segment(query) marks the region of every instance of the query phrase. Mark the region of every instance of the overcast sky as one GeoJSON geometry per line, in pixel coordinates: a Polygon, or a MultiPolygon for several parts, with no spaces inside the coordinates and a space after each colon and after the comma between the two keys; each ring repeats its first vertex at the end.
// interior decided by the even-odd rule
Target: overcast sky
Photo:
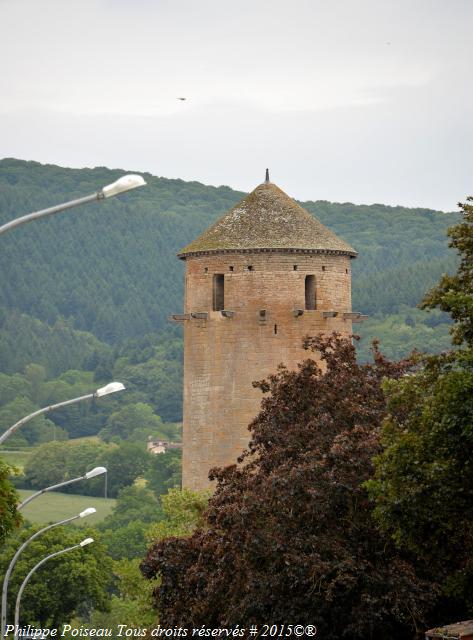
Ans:
{"type": "Polygon", "coordinates": [[[473,191],[473,0],[0,0],[0,157],[14,157],[74,167],[103,166],[141,171],[248,191],[264,180],[264,169],[269,166],[272,180],[295,198],[422,206],[449,210],[473,191]]]}

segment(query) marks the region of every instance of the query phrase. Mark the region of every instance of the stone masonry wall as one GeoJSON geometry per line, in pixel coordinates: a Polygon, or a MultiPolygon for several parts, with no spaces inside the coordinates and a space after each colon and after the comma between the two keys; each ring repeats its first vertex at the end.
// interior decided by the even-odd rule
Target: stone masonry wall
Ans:
{"type": "Polygon", "coordinates": [[[351,312],[351,279],[350,258],[344,255],[328,254],[255,252],[250,253],[202,255],[186,258],[185,314],[207,311],[208,319],[184,319],[184,415],[183,438],[183,487],[199,489],[211,486],[207,477],[210,467],[234,464],[249,440],[248,426],[259,410],[262,392],[252,387],[252,381],[264,378],[283,362],[290,370],[309,355],[301,347],[303,336],[336,330],[344,334],[352,334],[351,321],[342,319],[341,312],[351,312]],[[224,274],[224,309],[235,312],[233,317],[224,317],[220,311],[213,311],[213,274],[224,274]],[[305,310],[305,275],[314,275],[316,283],[316,310],[305,310]],[[334,318],[323,318],[323,311],[338,311],[340,315],[334,318]],[[304,309],[303,315],[295,318],[294,309],[304,309]]]}

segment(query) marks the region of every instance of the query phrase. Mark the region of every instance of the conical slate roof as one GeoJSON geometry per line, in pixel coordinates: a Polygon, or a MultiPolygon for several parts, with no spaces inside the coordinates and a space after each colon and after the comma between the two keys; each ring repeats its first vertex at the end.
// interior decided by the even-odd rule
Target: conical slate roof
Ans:
{"type": "Polygon", "coordinates": [[[259,186],[225,214],[197,238],[178,253],[179,258],[184,259],[188,256],[203,253],[240,252],[260,250],[269,251],[301,251],[339,253],[355,257],[357,253],[353,248],[322,224],[273,183],[265,182],[259,186]]]}

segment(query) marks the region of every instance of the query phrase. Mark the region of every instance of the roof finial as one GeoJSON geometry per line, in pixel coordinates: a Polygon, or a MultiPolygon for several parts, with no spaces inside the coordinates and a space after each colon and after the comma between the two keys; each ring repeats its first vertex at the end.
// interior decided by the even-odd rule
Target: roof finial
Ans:
{"type": "Polygon", "coordinates": [[[265,182],[266,184],[270,182],[269,175],[269,170],[267,167],[266,169],[265,182]]]}

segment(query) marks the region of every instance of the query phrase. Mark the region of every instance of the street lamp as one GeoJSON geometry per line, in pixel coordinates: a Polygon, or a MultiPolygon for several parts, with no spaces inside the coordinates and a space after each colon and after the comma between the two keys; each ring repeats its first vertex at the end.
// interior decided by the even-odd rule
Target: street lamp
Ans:
{"type": "Polygon", "coordinates": [[[0,436],[0,445],[16,431],[21,426],[33,418],[39,415],[58,408],[93,398],[97,398],[126,389],[125,386],[119,382],[112,382],[92,393],[69,400],[52,405],[46,407],[36,411],[21,419],[0,436]]]}
{"type": "Polygon", "coordinates": [[[28,574],[21,585],[16,599],[15,616],[14,626],[8,625],[6,632],[14,631],[14,640],[18,640],[19,616],[20,603],[22,594],[29,580],[35,571],[48,560],[54,557],[85,546],[94,542],[94,538],[86,538],[80,543],[70,547],[51,554],[47,556],[34,566],[28,574]]]}
{"type": "Polygon", "coordinates": [[[56,484],[40,490],[27,498],[21,503],[17,507],[18,512],[20,510],[27,504],[37,497],[45,493],[71,484],[85,479],[90,479],[99,475],[106,474],[108,470],[104,467],[100,466],[95,468],[81,476],[56,484]]]}
{"type": "Polygon", "coordinates": [[[1,628],[5,637],[6,633],[6,627],[8,586],[10,577],[14,567],[19,557],[25,548],[36,538],[43,533],[58,526],[66,524],[80,518],[86,517],[95,513],[97,509],[90,507],[79,513],[79,514],[58,522],[54,523],[43,528],[35,533],[20,546],[13,557],[4,576],[2,591],[1,612],[1,628]]]}
{"type": "Polygon", "coordinates": [[[94,201],[100,201],[147,184],[141,175],[129,174],[120,178],[113,183],[104,187],[96,193],[45,209],[41,210],[25,215],[0,226],[0,235],[16,227],[36,219],[48,216],[70,208],[74,207],[94,201]]]}

